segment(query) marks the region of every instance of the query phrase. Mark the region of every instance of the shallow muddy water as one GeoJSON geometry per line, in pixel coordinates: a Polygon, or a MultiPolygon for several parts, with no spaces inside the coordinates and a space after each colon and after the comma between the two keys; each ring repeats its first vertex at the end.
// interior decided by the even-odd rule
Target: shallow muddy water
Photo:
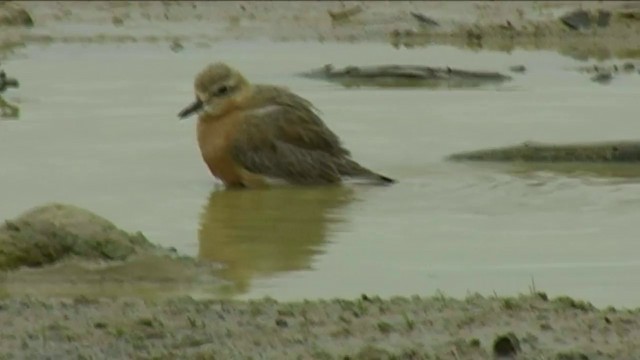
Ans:
{"type": "Polygon", "coordinates": [[[552,295],[563,294],[584,298],[600,305],[637,306],[640,302],[640,247],[636,230],[640,203],[640,171],[631,166],[570,168],[447,163],[442,158],[454,152],[515,144],[523,141],[568,142],[638,139],[640,130],[637,117],[639,74],[619,75],[608,85],[593,84],[586,75],[570,69],[584,64],[550,52],[477,53],[445,47],[399,50],[387,45],[353,45],[251,42],[190,46],[174,54],[166,44],[94,45],[57,45],[28,48],[2,64],[7,73],[19,79],[22,87],[8,91],[4,97],[22,107],[20,120],[0,122],[0,218],[10,218],[29,208],[52,200],[89,208],[127,230],[142,230],[153,242],[225,264],[224,276],[235,284],[218,295],[247,298],[269,296],[279,299],[352,296],[367,293],[382,295],[432,294],[438,290],[457,296],[472,292],[503,295],[527,292],[533,278],[536,287],[552,295]],[[197,151],[194,120],[179,122],[175,114],[192,100],[192,78],[207,62],[225,61],[241,70],[252,81],[285,85],[312,101],[360,162],[400,181],[392,187],[294,188],[253,191],[224,191],[210,176],[197,151]],[[529,69],[504,85],[468,90],[346,88],[293,75],[328,63],[338,66],[390,63],[443,66],[508,73],[509,66],[523,64],[529,69]]]}

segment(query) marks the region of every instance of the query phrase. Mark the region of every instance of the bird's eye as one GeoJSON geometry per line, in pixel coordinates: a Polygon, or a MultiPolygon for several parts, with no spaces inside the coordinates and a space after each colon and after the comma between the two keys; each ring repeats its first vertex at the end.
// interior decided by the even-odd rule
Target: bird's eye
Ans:
{"type": "Polygon", "coordinates": [[[225,85],[222,85],[215,90],[215,94],[218,95],[218,96],[227,94],[229,90],[229,87],[225,85]]]}

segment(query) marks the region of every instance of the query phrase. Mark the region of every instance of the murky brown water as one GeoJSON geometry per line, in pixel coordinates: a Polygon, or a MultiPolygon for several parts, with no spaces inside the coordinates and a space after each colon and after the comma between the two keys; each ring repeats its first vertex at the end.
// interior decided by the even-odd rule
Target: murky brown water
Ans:
{"type": "Polygon", "coordinates": [[[543,52],[475,53],[443,47],[399,51],[384,45],[230,43],[172,53],[166,45],[60,45],[24,50],[23,56],[3,62],[3,68],[21,81],[21,88],[7,92],[7,99],[21,104],[22,119],[0,122],[0,218],[10,218],[33,206],[49,201],[67,202],[91,209],[126,229],[142,231],[155,242],[228,265],[224,275],[235,283],[226,293],[244,297],[270,296],[280,299],[345,296],[373,293],[381,295],[433,294],[438,289],[455,296],[472,292],[510,294],[528,291],[532,277],[540,290],[585,298],[597,304],[634,305],[640,304],[640,247],[637,237],[640,184],[633,177],[640,174],[633,166],[581,168],[520,168],[481,164],[467,165],[442,162],[443,157],[453,152],[518,143],[527,140],[557,142],[628,139],[640,138],[640,123],[637,119],[639,75],[618,76],[608,87],[590,82],[587,75],[566,70],[582,64],[556,54],[543,52]],[[195,142],[194,121],[178,122],[176,113],[192,99],[191,85],[194,74],[210,61],[226,61],[243,71],[251,81],[283,84],[316,103],[328,124],[338,133],[360,162],[401,181],[394,187],[299,188],[252,191],[224,191],[216,186],[200,158],[195,142]],[[345,89],[334,84],[299,78],[291,74],[325,65],[412,63],[506,72],[510,65],[525,64],[529,71],[503,86],[469,90],[371,89],[345,89]]]}

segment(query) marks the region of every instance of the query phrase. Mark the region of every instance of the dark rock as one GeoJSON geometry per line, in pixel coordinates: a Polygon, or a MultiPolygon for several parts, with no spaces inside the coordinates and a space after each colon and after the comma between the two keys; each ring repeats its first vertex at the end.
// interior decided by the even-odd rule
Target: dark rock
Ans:
{"type": "Polygon", "coordinates": [[[602,84],[608,84],[613,78],[613,76],[611,72],[600,72],[591,77],[591,81],[596,82],[602,84]]]}
{"type": "Polygon", "coordinates": [[[439,26],[439,23],[432,19],[422,14],[416,12],[412,12],[410,13],[420,24],[424,25],[433,26],[439,26]]]}
{"type": "Polygon", "coordinates": [[[554,359],[557,360],[589,360],[589,357],[583,353],[579,352],[559,352],[561,353],[557,353],[554,359]]]}
{"type": "Polygon", "coordinates": [[[631,71],[635,70],[635,65],[633,63],[627,62],[622,65],[622,69],[627,72],[631,72],[631,71]]]}
{"type": "Polygon", "coordinates": [[[179,52],[185,48],[179,40],[174,40],[170,45],[170,49],[174,52],[179,52]]]}
{"type": "Polygon", "coordinates": [[[628,20],[640,20],[640,11],[636,10],[630,10],[632,11],[627,11],[619,12],[618,15],[620,18],[628,20]]]}
{"type": "Polygon", "coordinates": [[[596,24],[599,27],[605,27],[609,26],[610,22],[611,14],[609,11],[599,10],[597,15],[596,24]]]}
{"type": "Polygon", "coordinates": [[[370,345],[367,345],[360,349],[360,351],[349,358],[355,360],[371,360],[384,359],[388,359],[392,358],[392,354],[391,354],[386,350],[382,348],[370,345]]]}
{"type": "Polygon", "coordinates": [[[117,27],[124,25],[124,19],[121,17],[117,16],[113,16],[112,19],[112,24],[117,27]]]}
{"type": "Polygon", "coordinates": [[[328,13],[332,20],[333,21],[343,21],[348,20],[352,17],[362,12],[363,10],[362,6],[357,5],[343,10],[333,11],[329,10],[328,13]]]}
{"type": "Polygon", "coordinates": [[[494,340],[493,349],[494,354],[498,357],[511,357],[517,354],[521,350],[519,341],[515,334],[511,332],[499,336],[494,340]]]}
{"type": "Polygon", "coordinates": [[[523,73],[526,71],[526,67],[523,65],[517,65],[509,67],[509,70],[515,73],[523,73]]]}
{"type": "Polygon", "coordinates": [[[575,30],[590,29],[592,21],[590,15],[587,11],[583,10],[576,10],[561,17],[560,19],[563,24],[572,29],[575,30]]]}

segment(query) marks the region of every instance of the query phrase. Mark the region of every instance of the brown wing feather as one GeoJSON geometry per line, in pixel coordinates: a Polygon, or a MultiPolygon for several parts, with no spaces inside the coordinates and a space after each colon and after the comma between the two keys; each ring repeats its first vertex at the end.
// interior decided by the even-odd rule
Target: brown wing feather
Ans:
{"type": "Polygon", "coordinates": [[[256,85],[254,92],[255,103],[261,105],[268,104],[279,107],[277,111],[272,111],[259,116],[272,127],[276,136],[281,140],[293,145],[308,149],[322,151],[330,154],[347,156],[351,153],[342,146],[341,142],[337,135],[331,131],[317,114],[314,106],[307,100],[291,92],[284,88],[266,85],[256,85]]]}
{"type": "Polygon", "coordinates": [[[334,156],[322,151],[307,149],[293,145],[281,140],[282,136],[273,136],[279,132],[262,120],[253,118],[246,121],[236,134],[232,147],[231,155],[239,164],[250,172],[271,177],[282,178],[295,183],[334,183],[340,181],[340,175],[334,163],[334,156]]]}
{"type": "Polygon", "coordinates": [[[285,179],[289,182],[303,184],[333,183],[340,182],[343,176],[362,177],[388,183],[394,181],[371,171],[351,159],[349,151],[342,146],[339,138],[329,129],[315,112],[310,102],[284,89],[268,86],[258,86],[254,93],[254,105],[245,110],[243,121],[234,137],[231,153],[234,160],[251,172],[267,176],[285,179]]]}

